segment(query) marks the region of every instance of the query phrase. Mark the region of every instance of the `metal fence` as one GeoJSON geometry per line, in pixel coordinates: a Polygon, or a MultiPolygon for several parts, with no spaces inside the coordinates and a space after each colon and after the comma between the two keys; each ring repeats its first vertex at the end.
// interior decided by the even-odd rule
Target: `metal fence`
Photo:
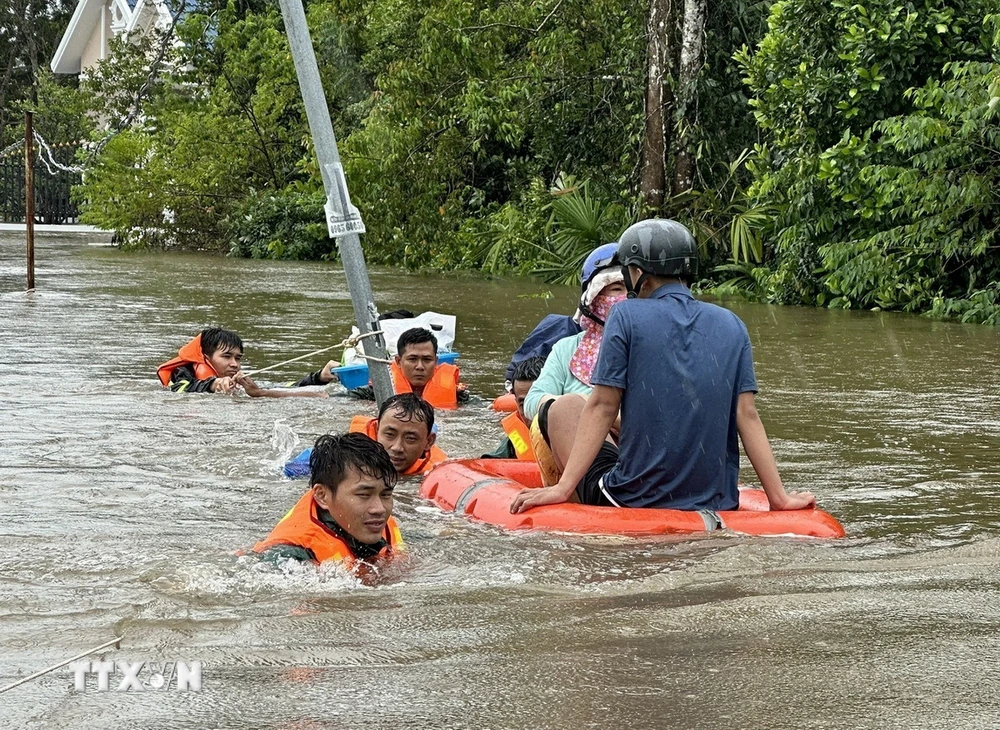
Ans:
{"type": "MultiPolygon", "coordinates": [[[[34,201],[35,223],[64,224],[77,222],[79,215],[77,208],[70,199],[70,191],[72,186],[80,183],[80,176],[75,173],[57,169],[50,172],[38,157],[37,151],[34,178],[34,201]]],[[[0,159],[0,222],[16,223],[25,221],[25,167],[23,151],[21,154],[10,154],[0,159]]],[[[64,165],[71,165],[76,149],[64,148],[54,152],[54,159],[64,165]]]]}

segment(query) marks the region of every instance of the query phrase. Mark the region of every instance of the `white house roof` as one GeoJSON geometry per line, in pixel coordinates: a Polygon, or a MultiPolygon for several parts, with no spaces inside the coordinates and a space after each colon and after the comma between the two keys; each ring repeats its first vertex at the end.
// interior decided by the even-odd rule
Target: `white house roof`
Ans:
{"type": "Polygon", "coordinates": [[[132,14],[128,22],[127,31],[131,32],[138,27],[144,13],[151,17],[151,24],[166,27],[172,21],[172,15],[166,0],[125,0],[132,9],[132,14]]]}
{"type": "Polygon", "coordinates": [[[106,52],[108,41],[116,34],[136,29],[138,20],[144,11],[154,13],[161,22],[165,18],[168,23],[171,15],[163,0],[78,0],[78,4],[57,48],[50,65],[53,72],[59,74],[74,74],[82,72],[81,63],[84,52],[102,22],[109,23],[109,28],[103,40],[104,46],[102,53],[106,52]],[[102,8],[106,8],[108,13],[102,13],[102,8]]]}

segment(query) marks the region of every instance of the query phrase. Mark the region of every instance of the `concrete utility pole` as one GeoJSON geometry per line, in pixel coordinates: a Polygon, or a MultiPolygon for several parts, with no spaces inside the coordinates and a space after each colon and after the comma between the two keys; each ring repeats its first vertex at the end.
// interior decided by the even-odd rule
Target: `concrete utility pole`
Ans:
{"type": "MultiPolygon", "coordinates": [[[[338,246],[348,282],[357,325],[363,335],[378,327],[378,313],[373,296],[359,236],[365,229],[359,213],[350,201],[333,129],[301,0],[279,0],[288,39],[327,196],[326,212],[330,238],[339,238],[338,246]]],[[[379,406],[394,394],[387,364],[369,360],[368,365],[377,401],[379,406]]],[[[381,334],[365,339],[365,353],[386,360],[385,341],[381,334]]]]}

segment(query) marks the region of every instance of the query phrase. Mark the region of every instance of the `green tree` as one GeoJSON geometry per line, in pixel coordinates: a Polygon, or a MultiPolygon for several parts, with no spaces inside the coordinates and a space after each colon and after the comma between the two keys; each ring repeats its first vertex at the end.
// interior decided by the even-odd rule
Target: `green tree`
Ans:
{"type": "Polygon", "coordinates": [[[23,136],[23,110],[25,106],[33,107],[38,100],[39,86],[46,82],[43,78],[49,63],[77,3],[67,0],[10,0],[0,6],[0,88],[0,148],[23,136]]]}
{"type": "Polygon", "coordinates": [[[756,276],[760,294],[772,300],[847,307],[875,307],[919,311],[929,309],[935,301],[964,296],[996,270],[991,247],[995,202],[989,187],[996,162],[995,119],[990,102],[994,80],[996,43],[988,14],[993,1],[962,0],[943,6],[930,0],[902,5],[889,0],[870,0],[862,4],[811,0],[784,0],[772,6],[768,33],[755,53],[740,53],[758,122],[766,138],[751,166],[755,180],[749,192],[755,202],[778,210],[769,238],[770,276],[756,276]]]}
{"type": "Polygon", "coordinates": [[[174,245],[229,251],[233,230],[252,228],[255,208],[247,202],[258,197],[266,209],[270,204],[266,199],[291,183],[309,178],[301,163],[306,151],[302,105],[277,11],[239,13],[232,4],[209,15],[191,13],[177,29],[182,44],[172,51],[160,74],[155,73],[154,59],[163,39],[149,37],[120,40],[109,60],[101,64],[91,83],[106,118],[114,120],[103,136],[101,150],[78,193],[85,206],[83,220],[115,230],[126,240],[138,245],[174,245]]]}
{"type": "MultiPolygon", "coordinates": [[[[354,200],[369,229],[364,241],[369,261],[414,267],[477,267],[489,272],[528,271],[573,260],[562,253],[551,188],[563,177],[574,177],[598,210],[637,211],[645,117],[648,37],[645,0],[508,0],[501,4],[462,0],[316,0],[308,5],[309,24],[354,200]]],[[[187,245],[267,257],[327,257],[334,254],[317,215],[323,195],[277,10],[263,1],[211,0],[186,13],[163,73],[154,73],[157,42],[137,39],[118,45],[92,82],[110,126],[100,137],[81,196],[89,222],[113,227],[134,243],[187,245]]],[[[725,0],[689,29],[688,37],[705,35],[704,52],[690,53],[685,81],[683,132],[678,147],[664,141],[664,154],[687,155],[686,197],[668,199],[663,212],[702,220],[707,253],[719,261],[729,255],[728,226],[744,167],[730,165],[757,135],[731,51],[760,36],[764,3],[725,0]]],[[[680,26],[666,31],[681,38],[680,26]]]]}
{"type": "Polygon", "coordinates": [[[537,257],[533,245],[541,241],[544,218],[527,211],[546,202],[544,192],[563,170],[595,178],[609,195],[631,195],[642,114],[643,7],[641,3],[571,0],[538,3],[521,0],[498,5],[457,0],[435,0],[425,5],[386,0],[339,5],[357,42],[362,64],[375,89],[364,123],[344,140],[344,157],[352,192],[368,223],[366,246],[375,260],[450,267],[472,264],[484,238],[506,241],[506,251],[490,245],[490,264],[501,270],[537,257]],[[505,236],[513,221],[534,227],[518,236],[505,236]]]}

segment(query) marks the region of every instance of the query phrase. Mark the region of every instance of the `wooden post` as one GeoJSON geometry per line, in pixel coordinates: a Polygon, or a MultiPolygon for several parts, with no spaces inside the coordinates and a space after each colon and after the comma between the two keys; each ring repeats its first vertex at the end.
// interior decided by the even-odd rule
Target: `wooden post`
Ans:
{"type": "Polygon", "coordinates": [[[30,292],[34,290],[34,203],[33,176],[34,166],[32,112],[28,111],[25,115],[25,214],[27,241],[27,290],[30,292]]]}

